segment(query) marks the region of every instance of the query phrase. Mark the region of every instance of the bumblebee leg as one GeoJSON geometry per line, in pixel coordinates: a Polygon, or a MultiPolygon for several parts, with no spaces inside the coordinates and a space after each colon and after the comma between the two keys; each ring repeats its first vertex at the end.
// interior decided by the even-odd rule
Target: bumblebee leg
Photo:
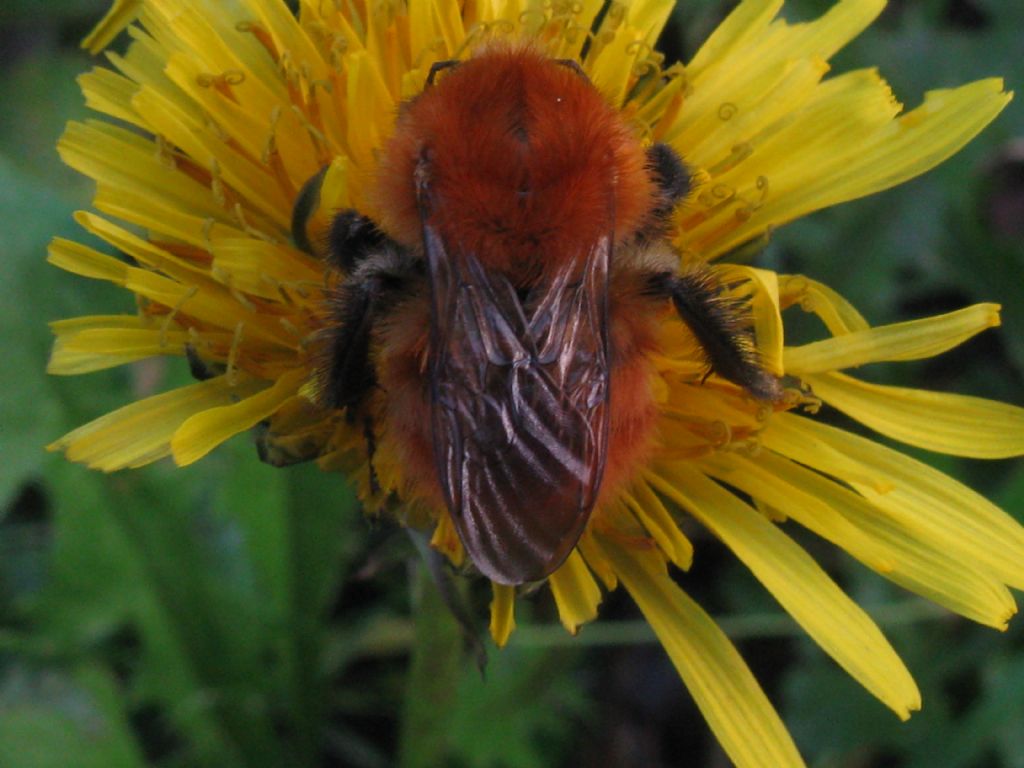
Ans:
{"type": "Polygon", "coordinates": [[[362,261],[379,252],[387,245],[396,248],[377,227],[371,219],[353,209],[345,209],[337,213],[332,221],[328,235],[328,245],[327,260],[329,264],[347,274],[351,275],[362,261]]]}
{"type": "Polygon", "coordinates": [[[324,240],[311,238],[308,226],[311,219],[320,207],[320,192],[329,166],[324,166],[320,171],[304,183],[296,198],[291,217],[291,235],[295,246],[307,253],[323,258],[332,266],[350,275],[358,263],[381,249],[388,240],[371,219],[353,209],[345,209],[335,213],[324,240]]]}
{"type": "Polygon", "coordinates": [[[377,473],[375,468],[374,461],[377,443],[372,417],[368,414],[364,416],[363,430],[367,453],[368,461],[368,469],[370,490],[371,494],[375,495],[379,494],[381,490],[377,473]]]}
{"type": "Polygon", "coordinates": [[[709,270],[703,269],[682,274],[660,273],[650,280],[650,293],[670,298],[678,314],[697,338],[714,372],[746,390],[756,398],[767,401],[778,401],[783,391],[778,379],[761,365],[752,338],[744,323],[745,312],[741,304],[722,297],[720,288],[709,270]]]}
{"type": "Polygon", "coordinates": [[[372,355],[373,334],[376,325],[409,290],[412,283],[423,279],[422,267],[403,250],[388,243],[379,252],[365,258],[344,282],[332,300],[334,324],[327,330],[327,342],[318,371],[320,402],[324,407],[345,410],[351,424],[361,418],[370,464],[370,487],[375,491],[378,487],[373,461],[376,444],[372,415],[363,411],[366,399],[378,382],[372,355]]]}
{"type": "Polygon", "coordinates": [[[252,429],[258,457],[262,462],[275,467],[284,467],[302,463],[316,459],[321,455],[324,443],[301,438],[296,439],[289,435],[282,436],[274,433],[271,420],[267,419],[252,429]]]}
{"type": "Polygon", "coordinates": [[[647,167],[657,187],[659,194],[653,213],[655,220],[664,220],[668,218],[678,203],[688,195],[693,186],[691,172],[676,151],[664,143],[657,143],[647,149],[647,167]]]}
{"type": "MultiPolygon", "coordinates": [[[[334,324],[328,333],[328,342],[319,372],[321,403],[328,408],[344,409],[351,424],[360,414],[367,451],[371,492],[379,492],[379,484],[373,462],[376,444],[372,414],[361,412],[367,396],[377,384],[377,377],[371,354],[372,337],[376,325],[416,279],[422,279],[421,270],[410,256],[391,243],[375,254],[363,258],[333,298],[334,324]]],[[[362,225],[356,220],[349,217],[350,230],[356,238],[361,237],[362,225]]]]}
{"type": "Polygon", "coordinates": [[[198,381],[205,381],[222,374],[226,371],[226,366],[222,363],[211,362],[203,359],[194,345],[190,343],[186,343],[184,349],[186,358],[189,366],[190,374],[198,381]]]}

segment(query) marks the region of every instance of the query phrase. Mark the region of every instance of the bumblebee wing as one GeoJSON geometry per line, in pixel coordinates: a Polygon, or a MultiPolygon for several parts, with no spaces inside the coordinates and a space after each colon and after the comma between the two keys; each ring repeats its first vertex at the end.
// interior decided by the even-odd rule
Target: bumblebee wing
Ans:
{"type": "Polygon", "coordinates": [[[430,384],[433,449],[441,488],[464,546],[479,570],[497,583],[515,584],[542,579],[558,567],[574,547],[594,505],[604,469],[607,450],[609,378],[607,323],[607,288],[610,239],[603,239],[571,260],[527,300],[529,314],[515,288],[503,274],[485,268],[474,254],[449,249],[425,216],[424,239],[432,296],[430,384]]]}

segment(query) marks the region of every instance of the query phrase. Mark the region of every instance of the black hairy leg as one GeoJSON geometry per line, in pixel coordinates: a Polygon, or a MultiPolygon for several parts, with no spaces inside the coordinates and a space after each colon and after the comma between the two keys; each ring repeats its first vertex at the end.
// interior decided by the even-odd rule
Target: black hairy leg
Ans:
{"type": "Polygon", "coordinates": [[[345,209],[337,213],[332,221],[328,234],[327,260],[329,264],[347,274],[352,274],[361,262],[382,250],[385,246],[394,247],[371,219],[353,209],[345,209]]]}
{"type": "Polygon", "coordinates": [[[743,304],[723,297],[721,289],[710,270],[700,269],[681,274],[662,273],[652,276],[649,282],[649,293],[670,298],[678,314],[694,334],[703,350],[713,371],[729,381],[743,388],[756,398],[767,401],[779,401],[783,392],[779,379],[762,366],[754,343],[745,321],[746,311],[743,304]]]}
{"type": "Polygon", "coordinates": [[[328,408],[347,409],[354,415],[377,382],[376,374],[371,355],[372,338],[376,324],[408,291],[414,280],[422,279],[422,267],[403,250],[389,243],[380,252],[368,257],[347,277],[331,299],[331,325],[325,330],[326,342],[319,368],[319,387],[321,404],[328,408]]]}
{"type": "Polygon", "coordinates": [[[647,167],[658,189],[658,198],[652,212],[653,219],[660,222],[668,218],[680,201],[688,195],[692,187],[692,177],[690,171],[678,154],[665,143],[657,143],[647,149],[647,167]]]}
{"type": "Polygon", "coordinates": [[[360,262],[377,252],[387,243],[387,239],[371,219],[353,209],[344,209],[336,212],[324,240],[314,239],[308,229],[309,221],[320,206],[320,191],[329,166],[325,166],[303,185],[296,198],[291,217],[291,236],[296,247],[312,255],[323,257],[334,268],[350,275],[360,262]]]}
{"type": "Polygon", "coordinates": [[[190,374],[198,381],[205,381],[225,373],[226,369],[226,365],[222,363],[208,361],[202,358],[195,346],[190,343],[186,343],[184,348],[185,354],[189,367],[190,374]]]}
{"type": "Polygon", "coordinates": [[[363,409],[367,398],[377,384],[377,376],[372,354],[373,336],[377,324],[410,290],[413,283],[424,279],[422,265],[402,249],[386,241],[377,252],[364,258],[344,281],[331,300],[332,312],[331,324],[324,331],[325,341],[318,368],[319,399],[322,406],[333,409],[344,409],[350,423],[361,420],[370,464],[370,481],[373,491],[378,487],[373,462],[376,441],[372,416],[363,409]]]}

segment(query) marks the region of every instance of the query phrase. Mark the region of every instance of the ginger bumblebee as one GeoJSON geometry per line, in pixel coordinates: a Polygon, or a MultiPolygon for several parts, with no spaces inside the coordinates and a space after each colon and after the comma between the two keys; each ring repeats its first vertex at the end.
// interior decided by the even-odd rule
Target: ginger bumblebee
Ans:
{"type": "MultiPolygon", "coordinates": [[[[528,47],[491,47],[467,61],[435,63],[424,91],[402,107],[393,136],[383,151],[373,193],[381,213],[377,222],[352,209],[335,213],[325,245],[329,263],[342,274],[316,380],[322,404],[363,423],[371,459],[378,427],[364,407],[373,388],[380,386],[389,398],[383,428],[400,437],[400,448],[417,493],[446,506],[473,565],[494,582],[513,585],[539,580],[553,572],[573,549],[602,493],[628,479],[649,446],[655,414],[647,367],[660,315],[672,305],[692,331],[714,371],[763,400],[779,399],[779,382],[760,366],[745,327],[743,307],[724,299],[706,270],[678,273],[680,258],[664,238],[670,214],[691,189],[690,173],[673,150],[659,143],[645,150],[626,122],[572,62],[551,59],[528,47]]],[[[295,242],[308,243],[304,206],[293,216],[295,242]]]]}

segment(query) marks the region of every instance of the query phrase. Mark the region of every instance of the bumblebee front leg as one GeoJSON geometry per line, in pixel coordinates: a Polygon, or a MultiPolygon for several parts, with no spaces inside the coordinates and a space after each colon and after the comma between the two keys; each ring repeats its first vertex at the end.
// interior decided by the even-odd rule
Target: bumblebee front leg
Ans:
{"type": "Polygon", "coordinates": [[[651,294],[669,297],[680,317],[693,333],[703,350],[713,371],[724,378],[743,388],[756,398],[771,402],[781,399],[783,390],[778,378],[763,367],[745,320],[746,310],[743,304],[723,297],[719,286],[710,270],[705,268],[681,274],[660,273],[652,277],[649,286],[651,294]]]}
{"type": "Polygon", "coordinates": [[[350,423],[361,422],[369,459],[371,490],[378,491],[373,464],[376,440],[372,416],[365,407],[368,397],[379,382],[373,352],[374,334],[378,324],[409,291],[415,282],[423,279],[422,263],[394,243],[385,242],[376,253],[361,258],[332,298],[332,323],[325,332],[325,341],[318,372],[320,402],[325,408],[344,409],[350,423]]]}

